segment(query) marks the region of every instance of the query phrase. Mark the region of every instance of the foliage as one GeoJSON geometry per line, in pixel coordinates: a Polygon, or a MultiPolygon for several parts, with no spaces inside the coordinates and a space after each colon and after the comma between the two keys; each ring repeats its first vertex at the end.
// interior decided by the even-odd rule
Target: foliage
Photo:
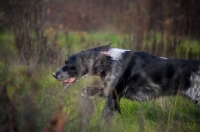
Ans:
{"type": "Polygon", "coordinates": [[[183,97],[178,96],[140,103],[124,99],[121,100],[122,115],[116,113],[111,122],[103,122],[99,120],[105,100],[103,99],[94,97],[89,100],[83,100],[80,96],[80,91],[83,87],[101,85],[100,80],[95,77],[90,77],[82,80],[67,90],[63,90],[62,86],[52,77],[52,73],[59,67],[63,65],[65,58],[72,54],[89,48],[107,44],[113,42],[112,46],[136,51],[140,50],[148,52],[155,55],[174,58],[200,60],[199,20],[199,12],[200,0],[193,0],[189,2],[185,0],[164,0],[160,1],[154,0],[86,0],[19,0],[7,0],[0,2],[0,86],[0,131],[43,131],[47,132],[54,131],[60,132],[65,131],[125,131],[129,132],[136,131],[200,131],[200,110],[189,100],[183,97]]]}
{"type": "MultiPolygon", "coordinates": [[[[62,65],[59,61],[54,65],[44,64],[40,64],[39,67],[35,67],[19,63],[17,55],[16,49],[13,45],[14,41],[13,37],[11,33],[8,33],[0,35],[1,47],[0,75],[1,88],[0,93],[0,111],[1,121],[0,131],[44,131],[48,132],[53,131],[104,131],[149,131],[200,131],[200,110],[191,101],[186,98],[178,96],[172,97],[160,98],[154,101],[144,102],[140,103],[131,101],[123,98],[120,103],[122,111],[121,115],[117,113],[110,122],[103,122],[99,120],[105,100],[101,98],[93,97],[89,100],[83,100],[80,96],[81,89],[90,85],[101,85],[99,78],[93,77],[85,78],[74,85],[67,90],[64,90],[60,84],[52,76],[53,71],[62,65]]],[[[133,40],[128,41],[129,34],[124,34],[100,31],[98,32],[66,32],[62,31],[58,33],[58,38],[56,44],[61,48],[60,56],[65,57],[70,51],[70,54],[92,47],[99,45],[106,44],[110,42],[115,42],[112,47],[120,47],[129,48],[133,40]],[[127,45],[122,44],[126,41],[127,45]]],[[[199,58],[199,53],[197,49],[199,49],[197,40],[192,41],[188,39],[187,40],[181,39],[181,44],[174,43],[176,48],[172,50],[162,50],[162,53],[158,52],[159,43],[154,43],[154,40],[163,44],[165,49],[168,49],[173,44],[170,44],[170,38],[164,35],[162,41],[160,33],[156,33],[156,35],[144,35],[144,42],[141,47],[136,45],[132,46],[131,48],[148,51],[151,53],[162,55],[169,55],[173,57],[178,54],[180,58],[199,58]],[[188,42],[192,45],[192,49],[189,53],[181,55],[181,50],[175,50],[181,47],[185,48],[184,52],[188,52],[188,42]],[[151,47],[157,47],[156,50],[151,47]]],[[[50,35],[47,30],[45,35],[50,35]]]]}

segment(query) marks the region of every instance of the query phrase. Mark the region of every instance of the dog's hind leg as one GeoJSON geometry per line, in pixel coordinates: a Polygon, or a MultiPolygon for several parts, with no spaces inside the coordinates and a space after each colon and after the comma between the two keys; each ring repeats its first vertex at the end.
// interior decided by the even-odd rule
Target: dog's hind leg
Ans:
{"type": "Polygon", "coordinates": [[[185,95],[194,101],[196,105],[200,108],[200,72],[196,72],[198,73],[192,73],[190,79],[191,86],[185,91],[181,91],[183,92],[181,93],[185,95]]]}
{"type": "Polygon", "coordinates": [[[86,87],[88,88],[84,88],[81,93],[82,98],[83,97],[90,96],[94,96],[105,97],[104,90],[104,88],[102,87],[86,87]]]}

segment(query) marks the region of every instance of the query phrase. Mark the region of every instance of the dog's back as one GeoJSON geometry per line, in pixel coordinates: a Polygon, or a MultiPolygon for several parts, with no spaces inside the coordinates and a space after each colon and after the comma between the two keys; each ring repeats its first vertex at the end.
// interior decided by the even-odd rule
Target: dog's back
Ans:
{"type": "Polygon", "coordinates": [[[189,97],[199,105],[200,105],[200,66],[200,61],[188,60],[171,59],[160,57],[154,56],[144,52],[135,52],[129,51],[131,52],[126,52],[121,60],[123,63],[122,67],[124,67],[124,71],[122,77],[124,82],[126,82],[126,89],[124,95],[129,98],[134,100],[143,101],[152,99],[160,96],[171,95],[177,94],[178,92],[189,97]]]}

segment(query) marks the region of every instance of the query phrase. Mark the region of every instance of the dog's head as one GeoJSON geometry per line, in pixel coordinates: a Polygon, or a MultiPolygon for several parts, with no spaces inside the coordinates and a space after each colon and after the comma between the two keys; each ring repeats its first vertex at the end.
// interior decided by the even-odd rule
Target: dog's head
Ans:
{"type": "Polygon", "coordinates": [[[89,75],[98,75],[103,71],[109,68],[109,64],[111,59],[111,57],[105,53],[110,49],[110,45],[105,45],[107,46],[103,46],[91,49],[86,50],[76,54],[72,55],[65,61],[65,65],[52,74],[54,75],[53,76],[64,85],[64,88],[66,88],[70,86],[82,78],[89,75]]]}

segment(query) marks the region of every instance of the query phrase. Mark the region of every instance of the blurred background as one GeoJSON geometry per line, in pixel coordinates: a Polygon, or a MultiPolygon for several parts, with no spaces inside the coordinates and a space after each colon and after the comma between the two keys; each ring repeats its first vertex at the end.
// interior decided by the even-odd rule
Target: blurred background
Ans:
{"type": "Polygon", "coordinates": [[[164,131],[200,131],[200,110],[189,100],[180,96],[159,99],[157,100],[143,103],[133,102],[123,99],[121,105],[122,111],[122,115],[116,115],[112,122],[108,126],[104,124],[99,123],[99,119],[104,102],[104,99],[92,98],[88,103],[80,98],[80,92],[81,88],[89,86],[97,86],[101,85],[100,81],[97,77],[92,77],[79,82],[71,87],[69,91],[63,90],[63,88],[52,76],[53,72],[64,64],[64,60],[71,54],[90,48],[107,44],[113,42],[112,47],[128,49],[135,51],[144,51],[154,55],[172,58],[200,60],[200,0],[91,0],[8,0],[6,1],[0,1],[0,104],[0,131],[43,131],[47,132],[54,131],[58,132],[65,131],[164,131]]]}

